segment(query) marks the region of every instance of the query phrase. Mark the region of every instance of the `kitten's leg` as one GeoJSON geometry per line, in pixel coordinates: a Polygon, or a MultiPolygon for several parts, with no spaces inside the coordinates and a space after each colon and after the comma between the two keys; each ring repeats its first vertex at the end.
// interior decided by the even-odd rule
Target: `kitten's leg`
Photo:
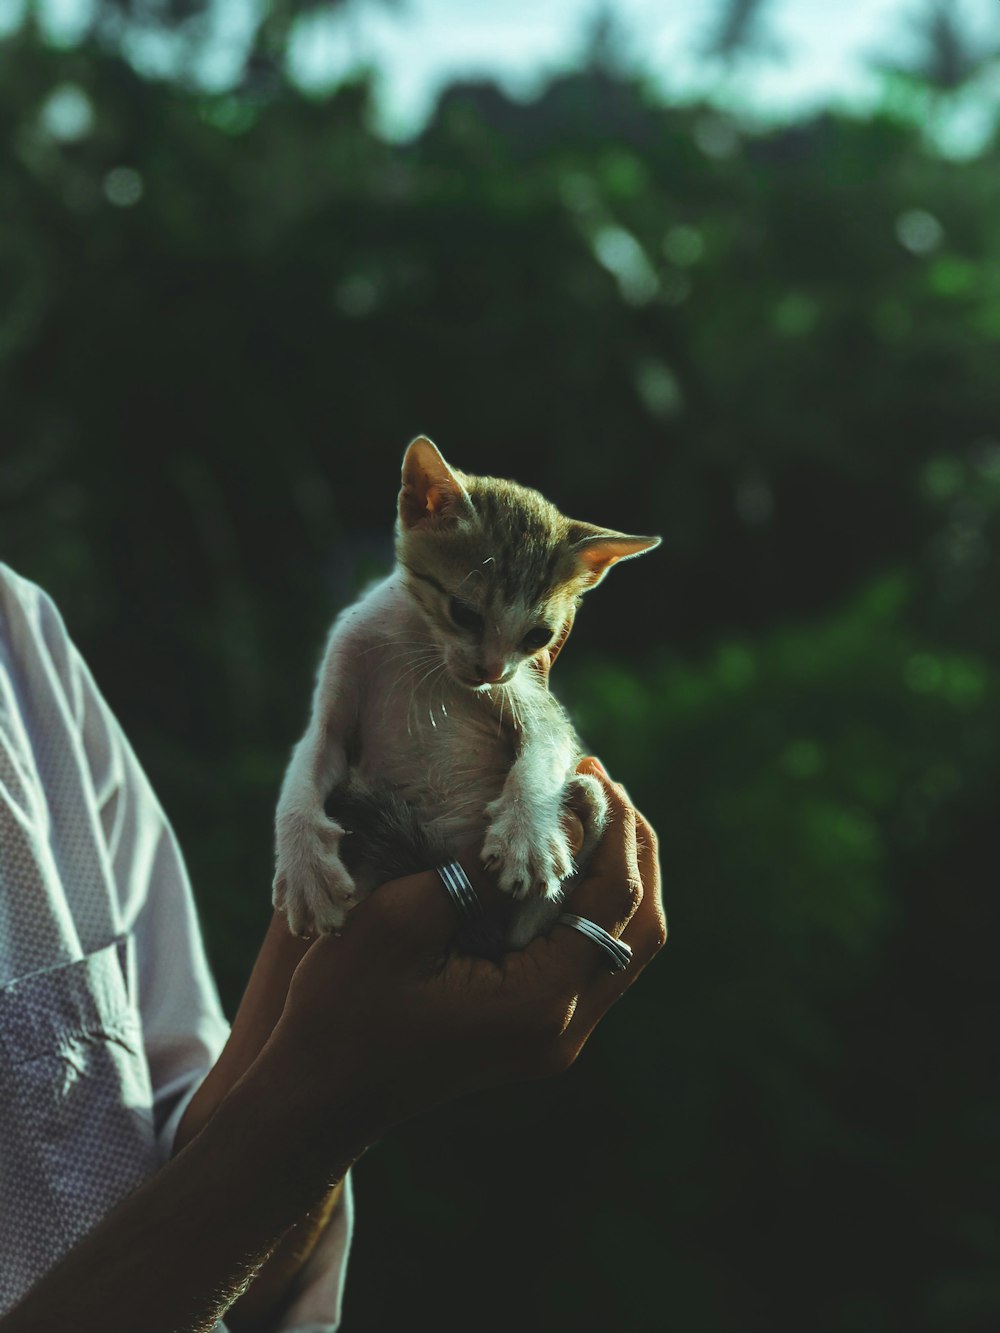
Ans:
{"type": "Polygon", "coordinates": [[[276,815],[276,871],[273,884],[273,904],[286,912],[290,929],[296,934],[313,929],[325,934],[340,928],[357,897],[354,882],[340,855],[340,843],[346,830],[325,814],[324,805],[328,793],[346,778],[347,768],[346,744],[357,718],[357,689],[352,680],[350,662],[332,634],[317,684],[309,727],[295,749],[284,779],[276,815]]]}
{"type": "Polygon", "coordinates": [[[529,898],[519,903],[512,917],[508,932],[508,941],[513,948],[522,948],[537,936],[546,932],[555,921],[562,907],[565,896],[571,892],[577,875],[583,871],[608,822],[608,802],[603,788],[595,777],[579,774],[571,778],[563,790],[561,807],[572,811],[582,822],[584,833],[583,843],[576,856],[576,873],[571,880],[561,886],[558,894],[539,898],[529,898]]]}
{"type": "Polygon", "coordinates": [[[532,894],[558,901],[561,882],[574,872],[573,852],[561,821],[564,788],[574,753],[570,737],[540,730],[535,738],[525,743],[509,772],[500,796],[485,808],[489,824],[481,856],[487,867],[497,872],[500,887],[518,900],[532,894]]]}

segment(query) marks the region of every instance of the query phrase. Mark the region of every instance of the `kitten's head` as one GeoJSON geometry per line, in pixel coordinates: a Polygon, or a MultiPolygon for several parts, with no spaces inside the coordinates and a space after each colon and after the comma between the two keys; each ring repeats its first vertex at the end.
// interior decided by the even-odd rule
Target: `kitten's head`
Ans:
{"type": "Polygon", "coordinates": [[[451,675],[467,688],[483,690],[510,682],[521,667],[559,639],[571,622],[581,594],[600,582],[612,564],[656,547],[660,538],[631,536],[568,519],[538,493],[508,480],[466,475],[449,467],[432,441],[420,436],[411,443],[404,456],[395,548],[411,594],[439,646],[451,675]]]}

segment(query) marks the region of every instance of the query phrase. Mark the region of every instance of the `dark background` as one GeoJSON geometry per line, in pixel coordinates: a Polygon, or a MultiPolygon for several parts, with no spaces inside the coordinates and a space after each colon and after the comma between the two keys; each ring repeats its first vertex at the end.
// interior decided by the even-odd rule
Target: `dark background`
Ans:
{"type": "Polygon", "coordinates": [[[659,552],[613,573],[587,603],[553,681],[586,738],[661,832],[672,940],[662,958],[605,1023],[569,1076],[468,1101],[400,1130],[358,1166],[359,1220],[344,1330],[660,1330],[700,1333],[968,1333],[1000,1327],[995,840],[1000,747],[997,675],[1000,514],[1000,145],[949,157],[932,132],[988,64],[943,5],[918,10],[923,56],[907,69],[884,69],[882,103],[867,119],[830,112],[763,130],[724,107],[732,61],[753,59],[753,3],[724,4],[714,29],[720,96],[697,104],[668,103],[627,59],[609,11],[597,17],[579,66],[524,104],[486,83],[450,87],[419,138],[390,145],[371,128],[372,85],[364,76],[309,98],[283,72],[295,4],[273,5],[234,88],[207,95],[185,71],[146,80],[120,54],[127,33],[160,25],[194,53],[204,37],[199,3],[104,0],[79,44],[47,46],[32,15],[0,44],[0,557],[50,590],[149,771],[186,850],[220,991],[232,1013],[269,914],[272,808],[330,618],[387,559],[402,448],[425,430],[457,466],[534,485],[576,518],[665,537],[659,552]]]}

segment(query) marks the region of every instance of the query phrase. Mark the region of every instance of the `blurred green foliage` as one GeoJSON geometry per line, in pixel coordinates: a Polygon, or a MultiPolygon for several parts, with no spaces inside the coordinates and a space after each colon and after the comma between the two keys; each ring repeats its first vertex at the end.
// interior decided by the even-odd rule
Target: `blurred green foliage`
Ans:
{"type": "Polygon", "coordinates": [[[716,105],[666,107],[609,59],[558,79],[526,106],[484,83],[449,88],[426,132],[404,147],[377,138],[364,80],[314,99],[252,80],[224,95],[144,79],[98,43],[51,50],[28,27],[0,44],[0,394],[0,556],[51,590],[153,778],[185,846],[225,1004],[235,1007],[267,916],[272,807],[329,618],[387,563],[401,448],[424,429],[458,466],[534,484],[574,516],[666,537],[655,557],[614,573],[583,612],[555,681],[589,741],[660,829],[673,938],[662,960],[605,1023],[575,1072],[553,1084],[492,1094],[407,1127],[365,1160],[346,1329],[404,1328],[419,1309],[439,1328],[970,1333],[1000,1322],[997,1134],[995,825],[1000,759],[997,590],[1000,535],[1000,151],[949,161],[898,108],[864,121],[833,115],[754,134],[716,105]]]}

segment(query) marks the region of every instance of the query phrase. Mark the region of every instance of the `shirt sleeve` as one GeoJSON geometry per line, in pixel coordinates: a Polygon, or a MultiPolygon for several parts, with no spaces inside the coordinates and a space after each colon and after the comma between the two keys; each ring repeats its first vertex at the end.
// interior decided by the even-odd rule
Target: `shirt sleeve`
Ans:
{"type": "MultiPolygon", "coordinates": [[[[65,639],[68,669],[72,675],[80,732],[103,832],[121,925],[132,937],[132,967],[153,1096],[153,1117],[160,1162],[170,1159],[178,1123],[194,1093],[221,1053],[229,1032],[208,963],[186,869],[175,835],[131,747],[75,647],[65,639]]],[[[49,602],[46,619],[59,615],[49,602]]]]}
{"type": "MultiPolygon", "coordinates": [[[[194,1094],[219,1057],[229,1032],[205,953],[190,883],[175,835],[134,752],[84,662],[67,635],[56,607],[39,591],[41,616],[53,658],[72,703],[100,817],[123,927],[133,938],[132,963],[153,1097],[153,1115],[159,1159],[164,1164],[171,1156],[178,1126],[194,1094]]],[[[347,1257],[353,1226],[353,1196],[349,1177],[338,1207],[300,1275],[299,1293],[274,1333],[332,1333],[339,1326],[347,1257]]]]}

